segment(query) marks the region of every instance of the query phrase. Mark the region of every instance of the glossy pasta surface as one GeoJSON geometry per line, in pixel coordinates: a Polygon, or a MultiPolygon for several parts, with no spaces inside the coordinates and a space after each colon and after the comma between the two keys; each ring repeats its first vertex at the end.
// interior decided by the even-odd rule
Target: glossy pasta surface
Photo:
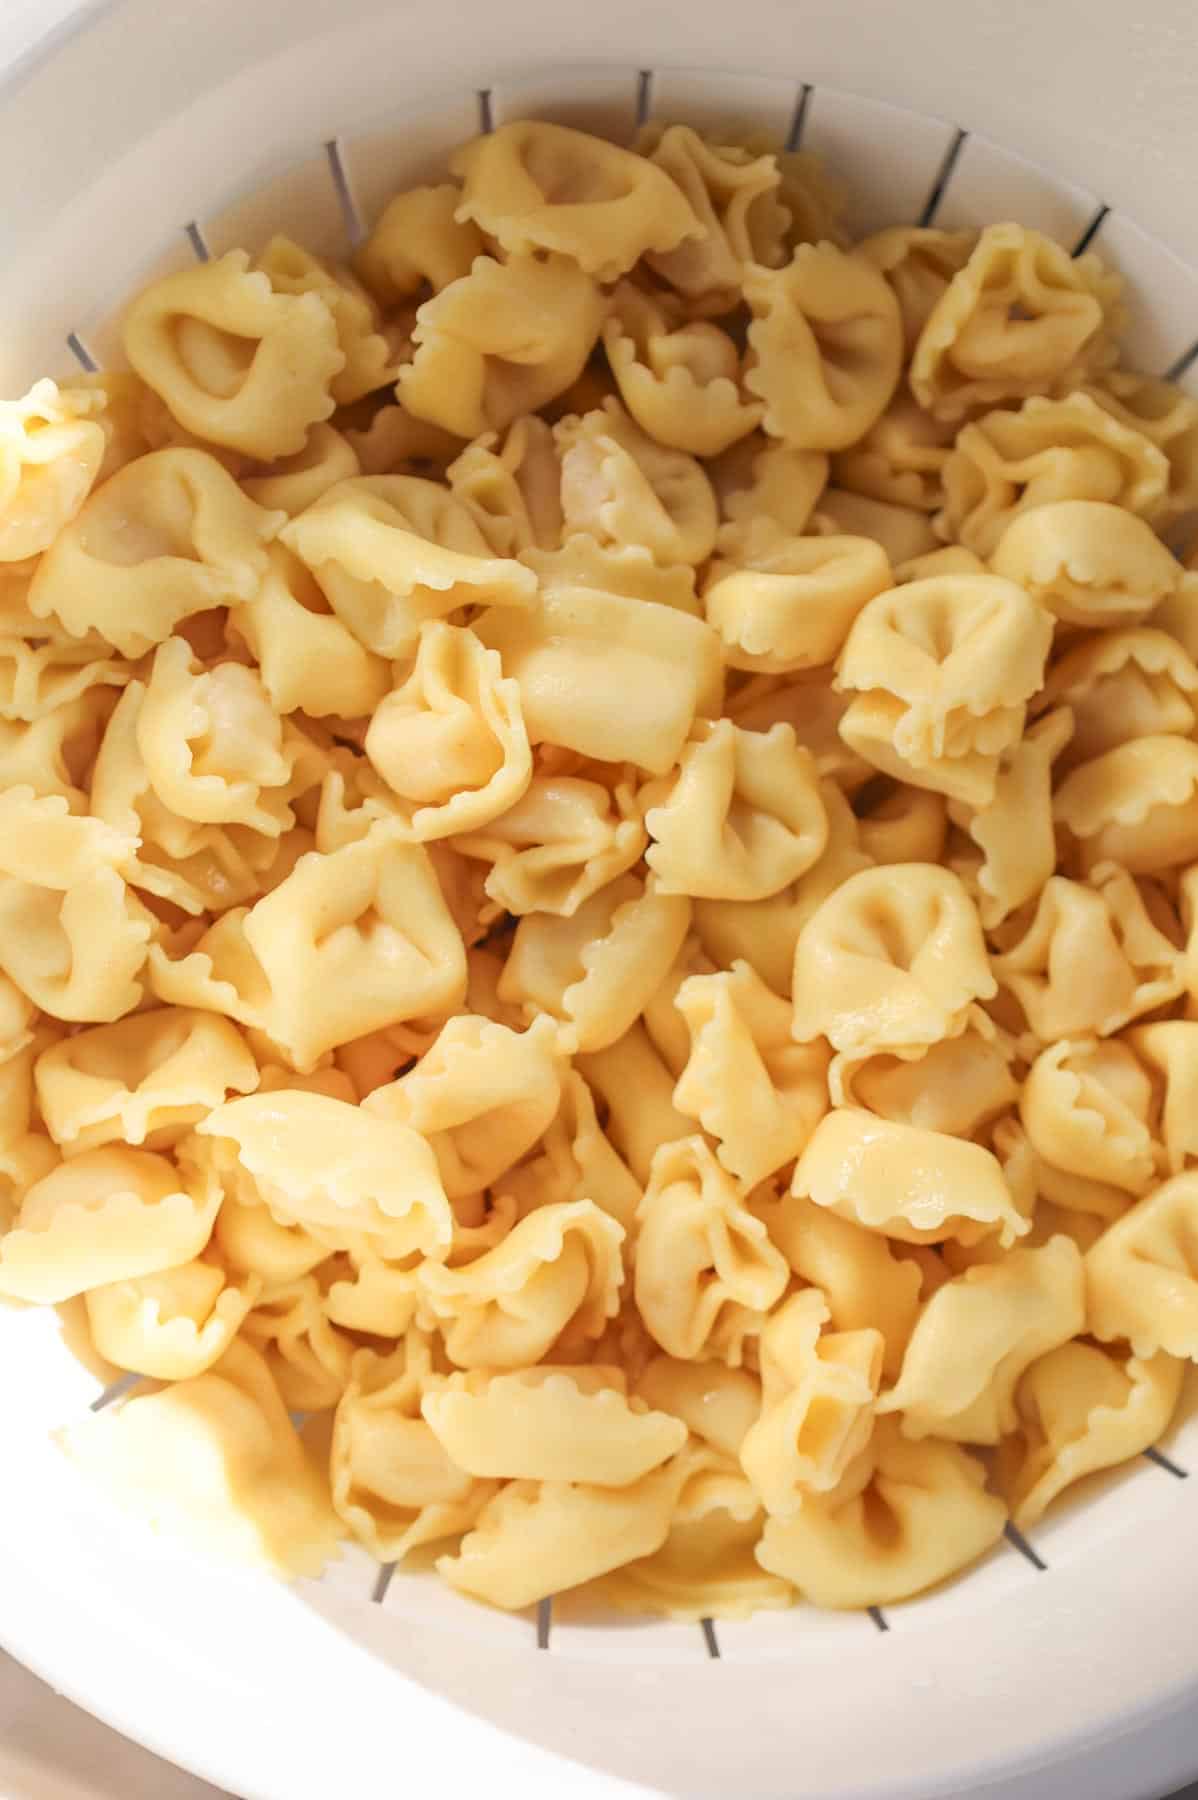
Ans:
{"type": "Polygon", "coordinates": [[[394,195],[348,267],[281,236],[157,282],[132,300],[123,329],[128,366],[0,405],[0,1299],[83,1309],[98,1358],[141,1379],[120,1403],[67,1434],[67,1450],[149,1519],[287,1574],[317,1571],[347,1536],[391,1564],[422,1550],[461,1594],[507,1609],[578,1589],[603,1606],[696,1619],[806,1603],[844,1609],[896,1603],[961,1572],[1084,1477],[1137,1456],[1167,1428],[1198,1341],[1198,579],[1183,528],[1198,509],[1198,404],[1120,364],[1120,278],[1013,221],[970,234],[897,227],[855,245],[840,230],[834,187],[811,160],[653,126],[630,150],[560,126],[520,120],[454,151],[442,183],[394,195]]]}

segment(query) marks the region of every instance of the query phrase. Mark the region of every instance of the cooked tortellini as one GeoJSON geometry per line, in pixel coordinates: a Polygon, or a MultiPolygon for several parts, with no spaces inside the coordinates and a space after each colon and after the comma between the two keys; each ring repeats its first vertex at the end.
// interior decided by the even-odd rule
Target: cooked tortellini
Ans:
{"type": "Polygon", "coordinates": [[[572,1620],[611,1610],[705,1624],[795,1604],[878,1609],[932,1588],[1167,1431],[1198,1333],[1198,402],[1119,363],[1120,277],[1015,222],[959,231],[899,224],[855,244],[817,158],[665,118],[642,125],[631,149],[563,125],[507,118],[372,211],[347,265],[281,233],[154,281],[125,313],[127,369],[41,382],[0,409],[0,1301],[57,1308],[90,1368],[135,1384],[62,1439],[84,1468],[155,1525],[289,1576],[318,1573],[346,1538],[489,1605],[520,1610],[568,1592],[572,1620]]]}
{"type": "Polygon", "coordinates": [[[926,318],[912,354],[909,383],[918,402],[937,417],[960,418],[972,407],[1047,392],[1067,391],[1116,361],[1115,336],[1122,321],[1119,279],[1105,271],[1095,255],[1073,257],[1050,238],[1013,223],[989,225],[926,318]]]}
{"type": "Polygon", "coordinates": [[[21,400],[0,402],[0,564],[18,563],[47,549],[62,528],[76,515],[99,474],[108,449],[106,435],[99,418],[104,397],[97,393],[62,391],[50,380],[41,380],[21,400]]]}
{"type": "Polygon", "coordinates": [[[799,246],[788,266],[776,271],[753,265],[744,278],[744,296],[753,314],[748,340],[755,360],[746,377],[746,387],[765,402],[764,429],[797,450],[836,451],[855,443],[876,423],[894,394],[902,371],[902,326],[897,301],[885,280],[866,259],[823,243],[799,246]]]}
{"type": "Polygon", "coordinates": [[[223,257],[162,279],[143,291],[128,309],[123,326],[124,349],[135,371],[164,402],[175,420],[196,438],[266,461],[302,450],[309,427],[330,417],[335,407],[333,383],[347,367],[333,311],[317,286],[276,285],[269,270],[252,269],[245,251],[230,251],[223,257]]]}

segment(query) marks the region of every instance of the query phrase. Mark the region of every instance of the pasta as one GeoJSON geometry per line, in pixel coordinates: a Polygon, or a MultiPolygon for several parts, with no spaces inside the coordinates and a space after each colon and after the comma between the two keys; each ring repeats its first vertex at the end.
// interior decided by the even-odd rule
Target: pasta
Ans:
{"type": "Polygon", "coordinates": [[[856,244],[814,159],[655,121],[627,148],[558,124],[515,119],[452,152],[445,177],[390,196],[345,266],[284,235],[152,282],[125,313],[126,370],[42,382],[0,408],[0,1302],[68,1308],[72,1334],[133,1385],[63,1441],[82,1466],[150,1521],[288,1576],[318,1572],[347,1537],[388,1565],[429,1564],[463,1596],[515,1610],[570,1591],[572,1606],[709,1621],[792,1605],[889,1607],[957,1574],[1096,1472],[1136,1458],[1167,1430],[1198,1345],[1198,668],[1198,404],[1120,362],[1120,277],[1017,222],[958,232],[899,223],[856,244]]]}

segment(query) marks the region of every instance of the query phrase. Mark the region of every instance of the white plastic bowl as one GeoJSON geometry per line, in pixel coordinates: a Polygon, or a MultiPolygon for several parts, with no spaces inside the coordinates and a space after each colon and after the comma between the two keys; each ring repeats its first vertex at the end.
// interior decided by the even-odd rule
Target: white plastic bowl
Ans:
{"type": "MultiPolygon", "coordinates": [[[[52,1314],[0,1311],[4,1433],[0,1509],[0,1640],[60,1689],[141,1742],[250,1800],[310,1800],[428,1790],[530,1796],[656,1794],[833,1800],[925,1800],[970,1794],[1031,1800],[1154,1800],[1197,1768],[1198,1641],[1191,1604],[1198,1556],[1198,1486],[1145,1459],[1115,1481],[1103,1481],[1035,1533],[1042,1571],[1010,1543],[956,1585],[877,1620],[804,1608],[714,1630],[720,1658],[697,1627],[647,1621],[582,1627],[559,1615],[543,1650],[534,1619],[478,1611],[427,1580],[397,1576],[376,1604],[377,1568],[355,1552],[321,1581],[290,1590],[192,1561],[106,1510],[50,1446],[48,1431],[85,1410],[103,1389],[64,1349],[52,1314]]],[[[1154,0],[1147,23],[1091,0],[855,0],[737,0],[735,7],[610,0],[600,9],[544,0],[460,0],[453,6],[309,0],[129,0],[93,8],[0,86],[0,386],[16,392],[35,374],[115,357],[118,301],[152,274],[280,227],[330,251],[395,188],[436,171],[444,148],[479,129],[481,90],[493,120],[535,113],[627,135],[642,109],[712,127],[751,120],[801,134],[852,186],[858,228],[934,216],[956,226],[1012,215],[1076,244],[1088,235],[1131,279],[1136,360],[1155,373],[1183,367],[1198,341],[1198,131],[1193,0],[1154,0]]],[[[1198,1467],[1198,1416],[1164,1446],[1179,1468],[1198,1467]]]]}

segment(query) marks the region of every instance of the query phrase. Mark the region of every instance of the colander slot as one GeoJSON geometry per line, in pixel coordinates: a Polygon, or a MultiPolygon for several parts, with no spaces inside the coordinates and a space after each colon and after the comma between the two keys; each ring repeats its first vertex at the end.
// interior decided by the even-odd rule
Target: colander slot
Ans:
{"type": "Polygon", "coordinates": [[[1180,382],[1198,363],[1198,339],[1170,366],[1166,373],[1165,379],[1174,382],[1180,382]]]}
{"type": "Polygon", "coordinates": [[[1143,1452],[1144,1457],[1177,1479],[1184,1480],[1189,1479],[1189,1471],[1154,1446],[1143,1452]]]}
{"type": "Polygon", "coordinates": [[[1008,1522],[1004,1529],[1004,1534],[1007,1540],[1038,1572],[1047,1572],[1048,1565],[1032,1545],[1013,1523],[1008,1522]]]}
{"type": "Polygon", "coordinates": [[[1123,213],[1108,211],[1094,235],[1093,246],[1124,278],[1123,299],[1127,315],[1125,341],[1134,347],[1134,366],[1170,380],[1186,375],[1192,364],[1198,327],[1198,271],[1182,262],[1167,246],[1150,236],[1123,213]]]}
{"type": "Polygon", "coordinates": [[[801,86],[797,97],[793,117],[787,135],[784,148],[788,152],[794,152],[800,149],[809,105],[813,91],[812,84],[804,82],[801,86]]]}
{"type": "Polygon", "coordinates": [[[200,226],[196,220],[191,220],[184,227],[184,234],[190,245],[197,261],[201,263],[206,263],[211,260],[210,251],[200,226]]]}
{"type": "Polygon", "coordinates": [[[126,1373],[109,1384],[101,1392],[90,1404],[89,1411],[100,1412],[122,1397],[136,1384],[140,1377],[134,1373],[126,1373]]]}
{"type": "Polygon", "coordinates": [[[67,334],[66,343],[68,348],[85,373],[97,373],[100,366],[78,334],[73,331],[67,334]]]}
{"type": "Polygon", "coordinates": [[[553,1597],[545,1597],[537,1603],[535,1621],[537,1649],[545,1651],[549,1651],[553,1611],[553,1597]]]}
{"type": "Polygon", "coordinates": [[[494,129],[494,121],[492,103],[492,92],[490,88],[477,90],[477,98],[479,113],[479,127],[481,134],[490,135],[494,129]]]}
{"type": "Polygon", "coordinates": [[[379,1564],[378,1572],[373,1585],[370,1596],[372,1603],[382,1604],[385,1599],[393,1577],[395,1573],[396,1566],[394,1562],[379,1564]]]}
{"type": "Polygon", "coordinates": [[[1110,210],[1109,205],[1101,204],[1078,240],[1072,252],[1074,258],[1078,257],[1086,251],[1102,226],[1110,210]]]}
{"type": "Polygon", "coordinates": [[[637,82],[636,107],[635,123],[638,130],[648,122],[652,109],[653,83],[653,71],[646,69],[638,71],[637,82]]]}
{"type": "Polygon", "coordinates": [[[809,94],[802,127],[802,148],[821,157],[846,195],[845,230],[860,238],[890,226],[916,224],[928,210],[929,200],[945,176],[948,158],[959,135],[954,122],[817,83],[809,94]]]}
{"type": "Polygon", "coordinates": [[[709,1616],[700,1620],[701,1629],[708,1656],[713,1660],[720,1660],[721,1652],[714,1621],[709,1616]]]}
{"type": "Polygon", "coordinates": [[[969,131],[945,171],[935,211],[935,225],[946,230],[976,230],[1000,220],[1018,220],[1022,225],[1039,230],[1064,245],[1072,245],[1094,224],[1102,196],[1038,165],[1025,156],[974,131],[969,131]]]}
{"type": "Polygon", "coordinates": [[[968,133],[958,126],[934,180],[918,222],[921,227],[928,227],[933,223],[941,206],[966,145],[968,133]]]}
{"type": "Polygon", "coordinates": [[[872,1606],[867,1609],[870,1618],[878,1631],[882,1633],[888,1632],[891,1628],[885,1614],[881,1608],[876,1606],[872,1606]]]}
{"type": "Polygon", "coordinates": [[[367,236],[366,227],[360,215],[342,156],[340,142],[335,138],[325,141],[324,148],[328,162],[330,176],[341,211],[345,232],[351,248],[357,248],[367,236]]]}

